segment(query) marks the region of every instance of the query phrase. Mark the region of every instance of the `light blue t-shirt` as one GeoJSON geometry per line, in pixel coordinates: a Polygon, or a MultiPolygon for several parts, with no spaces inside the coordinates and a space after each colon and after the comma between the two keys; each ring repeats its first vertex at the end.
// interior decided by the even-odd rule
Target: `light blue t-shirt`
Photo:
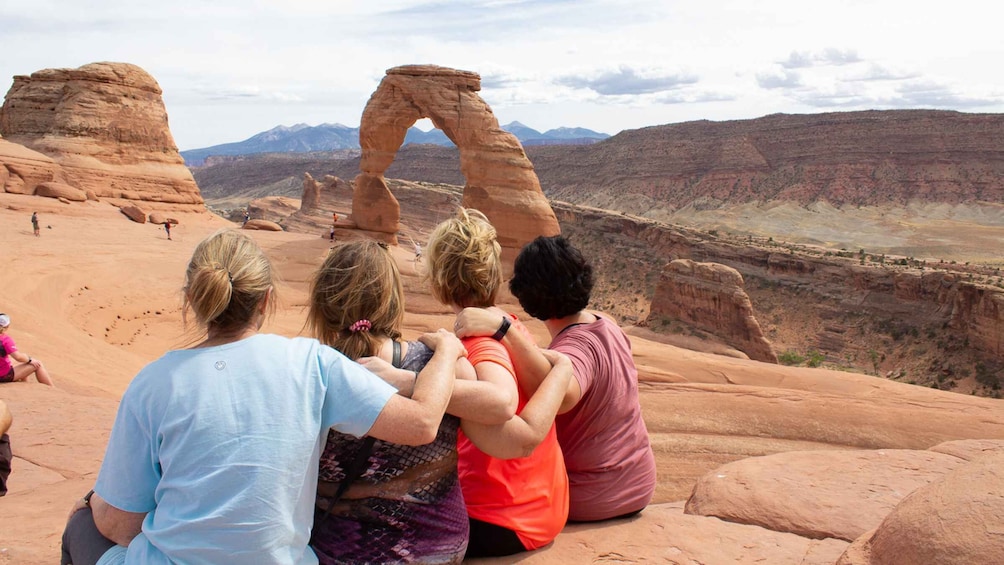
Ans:
{"type": "Polygon", "coordinates": [[[147,513],[141,533],[129,545],[125,562],[143,564],[173,563],[316,564],[318,560],[308,546],[316,490],[318,459],[329,427],[358,437],[367,433],[395,389],[338,352],[311,339],[260,334],[237,342],[210,348],[170,351],[137,374],[122,398],[95,490],[109,504],[128,512],[147,513]]]}

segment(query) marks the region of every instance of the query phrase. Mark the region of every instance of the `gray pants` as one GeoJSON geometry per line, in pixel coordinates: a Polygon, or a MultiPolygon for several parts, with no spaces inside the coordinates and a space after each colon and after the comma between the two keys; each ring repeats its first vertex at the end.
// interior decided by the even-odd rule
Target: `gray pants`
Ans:
{"type": "Polygon", "coordinates": [[[85,508],[76,512],[68,522],[62,538],[62,553],[60,565],[95,565],[105,552],[116,545],[116,544],[102,535],[97,528],[90,508],[85,508]]]}

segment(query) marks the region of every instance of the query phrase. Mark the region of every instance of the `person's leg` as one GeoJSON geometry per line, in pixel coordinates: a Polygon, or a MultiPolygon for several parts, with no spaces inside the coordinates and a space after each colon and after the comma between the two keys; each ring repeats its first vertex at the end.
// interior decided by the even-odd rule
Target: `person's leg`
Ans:
{"type": "Polygon", "coordinates": [[[20,382],[25,381],[30,375],[35,374],[37,381],[42,384],[50,386],[54,386],[53,381],[42,363],[36,359],[31,363],[26,363],[20,364],[14,367],[15,375],[13,380],[20,382]],[[33,363],[38,363],[37,368],[33,363]]]}
{"type": "Polygon", "coordinates": [[[11,464],[13,456],[9,440],[7,433],[0,435],[0,496],[4,496],[7,492],[7,480],[11,471],[11,464]]]}
{"type": "Polygon", "coordinates": [[[465,558],[491,557],[506,556],[524,552],[527,550],[514,532],[504,527],[470,518],[470,537],[465,558]]]}
{"type": "Polygon", "coordinates": [[[95,565],[108,550],[117,546],[114,542],[104,537],[98,530],[94,522],[91,510],[87,507],[74,513],[68,521],[62,537],[62,555],[60,565],[95,565]]]}

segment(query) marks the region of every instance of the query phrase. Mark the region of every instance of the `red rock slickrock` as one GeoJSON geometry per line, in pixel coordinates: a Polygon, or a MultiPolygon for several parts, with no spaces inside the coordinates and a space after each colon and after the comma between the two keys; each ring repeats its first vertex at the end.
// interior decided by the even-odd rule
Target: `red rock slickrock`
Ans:
{"type": "Polygon", "coordinates": [[[38,185],[45,182],[61,182],[65,181],[62,169],[51,157],[30,149],[20,144],[0,138],[0,192],[4,192],[16,194],[34,194],[38,185]]]}
{"type": "Polygon", "coordinates": [[[87,200],[86,192],[64,183],[50,181],[39,184],[36,188],[35,194],[39,196],[61,199],[62,198],[71,201],[82,202],[87,200]]]}
{"type": "Polygon", "coordinates": [[[274,231],[278,232],[283,230],[281,226],[275,222],[262,219],[253,219],[243,224],[243,229],[248,230],[253,230],[274,231]]]}
{"type": "Polygon", "coordinates": [[[153,77],[139,67],[131,64],[102,62],[89,64],[76,69],[45,69],[26,76],[16,76],[0,111],[0,132],[8,141],[20,144],[50,157],[61,166],[66,183],[84,191],[91,190],[99,197],[166,203],[180,209],[200,210],[203,201],[191,172],[186,168],[171,134],[161,89],[153,77]]]}
{"type": "Polygon", "coordinates": [[[400,206],[385,184],[384,175],[404,140],[408,128],[418,120],[427,117],[459,147],[461,171],[466,180],[463,201],[464,206],[482,210],[497,229],[499,242],[512,255],[537,235],[557,235],[561,229],[542,191],[533,167],[515,136],[501,129],[491,109],[477,93],[480,89],[480,76],[476,73],[429,65],[409,65],[390,69],[366,105],[360,124],[361,173],[355,180],[356,189],[353,199],[353,216],[360,228],[394,234],[399,228],[400,206]]]}
{"type": "Polygon", "coordinates": [[[762,457],[748,458],[725,465],[707,474],[698,481],[685,509],[688,514],[713,516],[732,522],[757,525],[776,531],[793,533],[814,539],[833,538],[852,541],[877,526],[902,499],[917,488],[928,484],[967,462],[956,457],[924,450],[870,450],[789,452],[762,457]]]}
{"type": "Polygon", "coordinates": [[[910,565],[923,564],[956,565],[995,564],[1004,563],[1004,452],[995,452],[962,466],[928,485],[917,489],[896,506],[875,530],[862,536],[849,546],[836,565],[910,565]]]}
{"type": "Polygon", "coordinates": [[[738,271],[725,265],[714,263],[699,263],[686,259],[676,259],[664,267],[653,297],[648,322],[651,325],[662,319],[678,320],[716,335],[732,346],[746,353],[750,359],[773,363],[779,362],[770,343],[764,335],[754,313],[752,304],[744,289],[743,277],[738,271]]]}
{"type": "Polygon", "coordinates": [[[141,224],[146,223],[148,214],[145,210],[136,205],[125,205],[120,208],[121,213],[123,214],[133,221],[141,224]]]}

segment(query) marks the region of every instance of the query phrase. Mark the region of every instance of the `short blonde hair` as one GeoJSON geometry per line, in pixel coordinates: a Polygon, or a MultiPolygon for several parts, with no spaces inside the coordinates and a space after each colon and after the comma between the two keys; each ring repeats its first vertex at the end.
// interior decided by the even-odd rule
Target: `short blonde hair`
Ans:
{"type": "Polygon", "coordinates": [[[501,258],[501,247],[496,238],[497,232],[483,213],[474,209],[459,208],[456,216],[441,223],[431,233],[427,246],[426,257],[428,262],[431,292],[441,303],[463,307],[485,307],[494,305],[498,293],[503,281],[501,258]]]}
{"type": "Polygon", "coordinates": [[[323,343],[331,346],[353,359],[377,354],[381,335],[399,340],[404,314],[404,291],[397,265],[385,245],[369,240],[358,240],[340,244],[332,249],[314,277],[310,294],[307,321],[311,334],[323,343]],[[363,320],[370,322],[364,331],[358,325],[353,332],[353,325],[363,320]]]}
{"type": "MultiPolygon", "coordinates": [[[[212,234],[197,245],[187,268],[184,291],[186,307],[191,307],[200,326],[224,332],[235,332],[243,329],[255,320],[255,312],[274,285],[274,270],[269,260],[257,244],[249,236],[232,229],[225,229],[212,234]]],[[[269,302],[267,314],[271,315],[274,310],[275,300],[269,302]]]]}

